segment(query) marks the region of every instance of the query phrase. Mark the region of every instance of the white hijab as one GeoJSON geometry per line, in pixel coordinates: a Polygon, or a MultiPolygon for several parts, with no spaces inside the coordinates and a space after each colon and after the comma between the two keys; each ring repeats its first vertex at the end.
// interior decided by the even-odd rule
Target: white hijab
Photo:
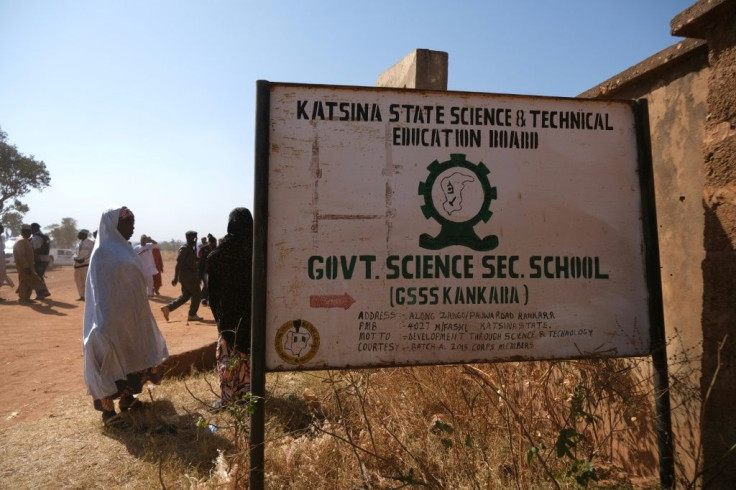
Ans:
{"type": "Polygon", "coordinates": [[[90,262],[86,283],[84,326],[83,332],[84,374],[89,394],[98,399],[115,394],[118,390],[114,381],[126,379],[126,375],[160,365],[168,356],[167,346],[151,311],[146,290],[146,282],[141,262],[131,246],[117,229],[121,208],[107,210],[102,216],[90,262]]]}

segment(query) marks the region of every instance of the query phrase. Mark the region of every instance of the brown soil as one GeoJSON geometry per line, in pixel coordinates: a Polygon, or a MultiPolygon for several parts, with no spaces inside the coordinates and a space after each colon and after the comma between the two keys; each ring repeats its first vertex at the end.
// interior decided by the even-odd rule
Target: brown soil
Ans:
{"type": "MultiPolygon", "coordinates": [[[[77,300],[78,294],[74,283],[72,266],[63,266],[47,271],[47,285],[53,295],[32,305],[19,305],[15,292],[6,285],[0,289],[0,315],[0,381],[0,430],[20,422],[35,420],[48,414],[60,398],[70,395],[77,396],[86,392],[83,376],[82,336],[84,303],[77,300]]],[[[167,342],[169,353],[174,355],[200,348],[215,341],[217,337],[215,325],[210,309],[203,305],[197,313],[205,319],[201,322],[187,322],[188,303],[171,313],[170,322],[164,320],[160,307],[179,295],[179,288],[170,284],[174,267],[173,260],[166,260],[161,295],[151,299],[151,307],[167,342]]],[[[17,284],[17,275],[14,269],[9,269],[10,276],[17,284]]]]}

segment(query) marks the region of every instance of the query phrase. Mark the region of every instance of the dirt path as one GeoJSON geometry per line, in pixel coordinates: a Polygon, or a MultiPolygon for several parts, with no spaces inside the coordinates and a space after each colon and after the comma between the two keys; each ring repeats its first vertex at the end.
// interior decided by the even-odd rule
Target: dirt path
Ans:
{"type": "MultiPolygon", "coordinates": [[[[44,301],[31,305],[20,305],[13,290],[6,286],[0,288],[0,297],[7,299],[0,302],[0,381],[0,428],[8,427],[18,422],[34,420],[45,415],[59,398],[69,395],[77,396],[86,393],[83,377],[82,332],[84,303],[80,301],[74,283],[72,266],[62,266],[47,272],[47,284],[52,295],[44,301]]],[[[159,307],[179,295],[179,288],[170,285],[174,264],[171,260],[165,262],[164,284],[161,290],[162,295],[151,300],[151,307],[167,342],[170,354],[177,354],[199,348],[215,341],[217,336],[214,320],[208,307],[201,307],[198,313],[205,321],[187,323],[188,303],[171,314],[170,323],[164,320],[159,307]]],[[[17,284],[17,275],[12,268],[9,275],[17,284]]]]}

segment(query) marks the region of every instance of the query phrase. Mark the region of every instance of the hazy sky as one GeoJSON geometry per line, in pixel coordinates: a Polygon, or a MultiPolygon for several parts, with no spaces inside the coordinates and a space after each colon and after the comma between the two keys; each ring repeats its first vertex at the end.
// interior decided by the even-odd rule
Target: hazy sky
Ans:
{"type": "Polygon", "coordinates": [[[417,47],[449,52],[449,90],[563,96],[575,96],[680,40],[670,35],[670,20],[695,0],[541,1],[383,0],[359,1],[134,0],[116,1],[0,0],[0,126],[21,152],[46,162],[52,186],[21,198],[31,207],[25,221],[49,225],[71,216],[81,228],[97,229],[103,210],[125,204],[136,213],[136,238],[143,232],[159,240],[182,239],[187,229],[224,236],[228,212],[235,206],[253,206],[253,179],[255,82],[260,79],[283,82],[373,86],[379,75],[417,47]]]}

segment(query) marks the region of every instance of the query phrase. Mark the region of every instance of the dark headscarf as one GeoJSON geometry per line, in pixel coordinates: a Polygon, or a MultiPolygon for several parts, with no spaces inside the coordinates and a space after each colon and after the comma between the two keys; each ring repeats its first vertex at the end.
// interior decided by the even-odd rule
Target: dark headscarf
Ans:
{"type": "Polygon", "coordinates": [[[247,208],[239,207],[232,210],[229,216],[227,231],[229,234],[238,235],[243,235],[252,230],[253,228],[253,218],[251,213],[247,208]]]}
{"type": "Polygon", "coordinates": [[[208,255],[209,289],[209,303],[219,331],[229,346],[246,353],[250,352],[250,327],[253,221],[251,213],[247,208],[235,208],[229,215],[227,234],[220,245],[208,255]]]}

